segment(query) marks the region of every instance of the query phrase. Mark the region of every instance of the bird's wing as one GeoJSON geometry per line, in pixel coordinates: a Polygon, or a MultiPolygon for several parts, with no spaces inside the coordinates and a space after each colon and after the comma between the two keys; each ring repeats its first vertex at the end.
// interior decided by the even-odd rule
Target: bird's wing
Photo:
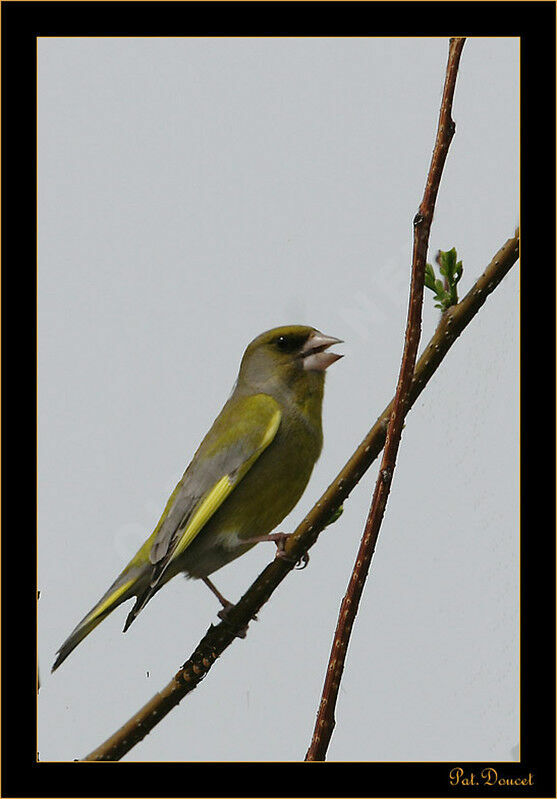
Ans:
{"type": "Polygon", "coordinates": [[[169,565],[185,551],[275,437],[281,421],[281,412],[277,401],[265,393],[242,398],[236,398],[233,404],[227,403],[174,491],[150,540],[149,558],[153,566],[149,585],[137,598],[136,602],[126,621],[124,632],[157,590],[161,580],[169,565]]]}

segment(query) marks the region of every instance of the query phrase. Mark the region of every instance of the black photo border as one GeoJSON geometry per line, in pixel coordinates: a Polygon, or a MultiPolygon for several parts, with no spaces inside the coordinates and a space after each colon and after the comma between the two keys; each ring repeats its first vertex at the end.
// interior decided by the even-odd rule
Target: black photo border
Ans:
{"type": "Polygon", "coordinates": [[[511,796],[555,797],[555,154],[555,4],[551,2],[223,2],[111,2],[29,2],[6,0],[1,4],[2,40],[2,547],[2,797],[124,796],[297,797],[380,797],[511,796]],[[499,764],[506,778],[531,778],[532,783],[514,787],[450,785],[449,770],[458,766],[475,773],[498,763],[359,763],[125,763],[118,773],[115,764],[52,763],[36,761],[36,567],[36,40],[38,36],[140,36],[454,36],[516,36],[521,38],[521,659],[521,762],[499,764]]]}

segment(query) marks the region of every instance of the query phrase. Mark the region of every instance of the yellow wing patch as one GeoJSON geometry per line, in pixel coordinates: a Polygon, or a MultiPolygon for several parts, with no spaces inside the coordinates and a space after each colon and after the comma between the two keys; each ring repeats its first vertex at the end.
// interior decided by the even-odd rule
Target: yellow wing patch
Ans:
{"type": "Polygon", "coordinates": [[[253,455],[244,463],[235,475],[224,475],[207,494],[200,503],[197,509],[189,521],[182,535],[171,556],[171,561],[182,554],[232,491],[237,483],[241,480],[261,454],[273,440],[280,424],[281,416],[281,411],[277,408],[272,415],[260,445],[253,455]]]}
{"type": "Polygon", "coordinates": [[[224,475],[215,485],[202,501],[186,527],[182,536],[172,555],[172,560],[180,555],[191,543],[203,527],[230,493],[233,487],[233,484],[228,475],[224,475]]]}

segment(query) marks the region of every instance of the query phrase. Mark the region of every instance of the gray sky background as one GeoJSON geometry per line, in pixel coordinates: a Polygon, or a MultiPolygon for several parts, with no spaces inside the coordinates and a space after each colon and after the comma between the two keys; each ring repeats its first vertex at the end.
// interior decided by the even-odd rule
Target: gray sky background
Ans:
{"type": "MultiPolygon", "coordinates": [[[[407,304],[413,216],[421,199],[435,135],[448,46],[444,38],[41,39],[39,43],[39,653],[41,672],[38,749],[42,760],[74,760],[91,751],[165,685],[216,617],[217,602],[203,584],[177,577],[159,593],[124,636],[121,631],[129,605],[121,606],[84,641],[54,675],[48,674],[56,650],[151,532],[174,486],[231,390],[244,347],[259,333],[278,324],[307,323],[344,340],[345,357],[328,371],[324,411],[325,448],[305,495],[280,529],[291,531],[334,477],[393,395],[400,362],[407,304]]],[[[408,417],[386,515],[349,649],[329,760],[514,760],[519,755],[518,269],[514,268],[456,344],[408,417]]],[[[321,536],[306,570],[289,575],[243,640],[232,644],[197,690],[127,756],[126,760],[303,760],[310,741],[338,611],[356,555],[377,471],[376,464],[353,492],[339,521],[321,536]]],[[[457,128],[444,173],[430,243],[430,254],[455,246],[464,264],[461,293],[468,289],[519,222],[519,40],[471,37],[464,47],[453,112],[457,128]]],[[[231,600],[239,597],[274,554],[273,546],[262,544],[213,576],[218,586],[231,600]]],[[[432,335],[439,316],[426,294],[422,344],[432,335]]]]}

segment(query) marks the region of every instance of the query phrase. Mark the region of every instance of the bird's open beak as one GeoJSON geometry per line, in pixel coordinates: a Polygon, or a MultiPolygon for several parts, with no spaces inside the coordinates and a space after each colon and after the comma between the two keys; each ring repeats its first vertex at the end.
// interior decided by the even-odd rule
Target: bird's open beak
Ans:
{"type": "Polygon", "coordinates": [[[340,339],[333,337],[327,336],[318,331],[314,331],[310,336],[302,348],[301,355],[303,362],[304,369],[316,371],[324,371],[333,363],[343,357],[343,355],[325,351],[331,346],[338,343],[343,343],[340,339]]]}

